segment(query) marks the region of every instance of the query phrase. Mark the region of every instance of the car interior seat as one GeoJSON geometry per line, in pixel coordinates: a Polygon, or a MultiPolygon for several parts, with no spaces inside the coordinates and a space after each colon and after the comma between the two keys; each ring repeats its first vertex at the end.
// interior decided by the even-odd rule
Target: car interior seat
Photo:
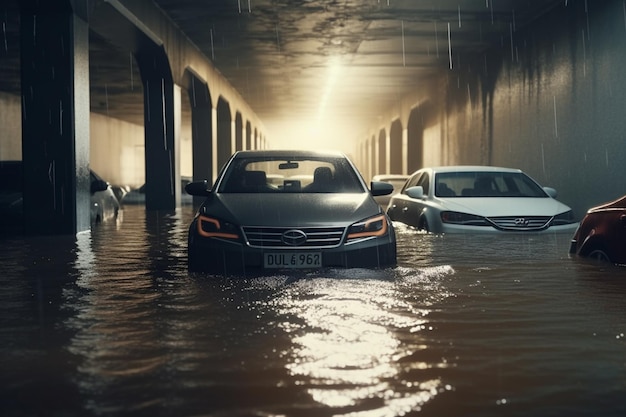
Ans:
{"type": "Polygon", "coordinates": [[[452,197],[456,196],[456,193],[444,182],[439,182],[437,185],[436,191],[436,195],[442,197],[452,197]]]}
{"type": "Polygon", "coordinates": [[[313,181],[311,184],[306,187],[306,191],[323,192],[328,192],[332,190],[332,185],[333,175],[331,169],[328,167],[318,167],[314,170],[313,181]]]}
{"type": "Polygon", "coordinates": [[[487,177],[478,177],[474,183],[474,195],[479,196],[486,196],[493,195],[494,191],[491,178],[487,177]]]}
{"type": "Polygon", "coordinates": [[[258,190],[267,187],[266,174],[264,171],[246,171],[243,178],[244,186],[247,189],[258,190]]]}

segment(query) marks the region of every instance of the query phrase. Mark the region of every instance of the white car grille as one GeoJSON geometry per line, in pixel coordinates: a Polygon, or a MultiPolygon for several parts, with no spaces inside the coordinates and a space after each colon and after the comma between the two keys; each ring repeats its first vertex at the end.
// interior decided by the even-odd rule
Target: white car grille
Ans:
{"type": "Polygon", "coordinates": [[[508,216],[506,217],[491,217],[487,219],[497,228],[504,230],[512,230],[523,231],[540,230],[549,227],[552,217],[550,216],[508,216]]]}
{"type": "Polygon", "coordinates": [[[345,231],[343,227],[298,228],[272,227],[249,227],[243,227],[244,236],[250,247],[275,248],[322,248],[335,247],[340,245],[345,231]],[[300,237],[300,239],[296,239],[292,236],[300,237]]]}

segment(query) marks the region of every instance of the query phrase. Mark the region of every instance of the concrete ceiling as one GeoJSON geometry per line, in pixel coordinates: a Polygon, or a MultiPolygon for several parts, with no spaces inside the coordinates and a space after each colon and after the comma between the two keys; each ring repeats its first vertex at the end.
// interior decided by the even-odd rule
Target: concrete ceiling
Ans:
{"type": "MultiPolygon", "coordinates": [[[[562,0],[212,0],[153,0],[202,52],[239,92],[265,124],[270,142],[273,135],[280,138],[284,129],[313,130],[322,126],[332,126],[334,132],[353,139],[410,91],[418,89],[439,71],[455,71],[455,64],[466,52],[478,53],[491,47],[510,48],[510,35],[548,11],[562,4],[562,0]]],[[[90,51],[92,111],[142,124],[143,107],[141,81],[131,53],[114,48],[105,40],[93,35],[90,40],[90,51]]],[[[0,49],[0,90],[19,93],[19,15],[15,0],[4,0],[2,40],[5,46],[0,49]]]]}

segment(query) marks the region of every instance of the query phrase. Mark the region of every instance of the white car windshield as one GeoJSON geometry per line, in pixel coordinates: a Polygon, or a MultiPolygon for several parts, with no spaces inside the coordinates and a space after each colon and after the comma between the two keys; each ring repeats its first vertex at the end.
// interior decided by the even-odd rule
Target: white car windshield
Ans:
{"type": "Polygon", "coordinates": [[[548,197],[545,191],[535,182],[525,174],[516,172],[447,172],[443,173],[437,173],[435,177],[435,195],[438,197],[548,197]]]}
{"type": "Polygon", "coordinates": [[[337,158],[297,158],[291,159],[270,157],[266,158],[254,157],[256,158],[242,158],[234,160],[225,173],[218,192],[225,193],[272,193],[276,192],[307,193],[361,193],[365,191],[352,167],[345,159],[337,158]]]}

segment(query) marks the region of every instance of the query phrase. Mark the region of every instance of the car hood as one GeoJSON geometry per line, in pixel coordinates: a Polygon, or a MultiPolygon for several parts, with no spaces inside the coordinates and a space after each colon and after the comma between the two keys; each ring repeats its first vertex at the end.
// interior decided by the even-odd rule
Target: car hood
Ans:
{"type": "Polygon", "coordinates": [[[253,226],[300,226],[310,226],[347,225],[382,212],[380,207],[369,194],[313,194],[279,193],[273,194],[216,194],[209,197],[200,211],[240,225],[253,226]]]}
{"type": "Polygon", "coordinates": [[[471,198],[451,198],[441,201],[443,209],[477,215],[487,217],[510,216],[552,216],[566,212],[571,209],[564,204],[552,198],[548,197],[527,198],[521,197],[471,198]]]}

